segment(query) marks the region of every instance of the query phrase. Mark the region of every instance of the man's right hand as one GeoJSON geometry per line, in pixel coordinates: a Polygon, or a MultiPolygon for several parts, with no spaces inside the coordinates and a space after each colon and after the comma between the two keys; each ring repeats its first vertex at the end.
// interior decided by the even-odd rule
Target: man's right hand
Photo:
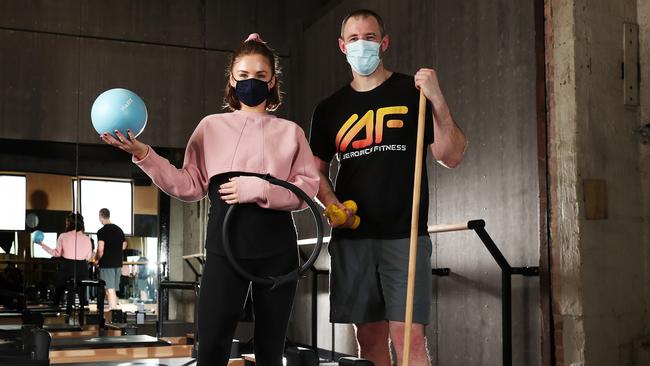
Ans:
{"type": "Polygon", "coordinates": [[[317,157],[314,157],[314,161],[318,169],[320,177],[319,190],[317,194],[317,198],[321,204],[327,208],[329,205],[334,205],[342,210],[346,216],[346,220],[343,222],[334,222],[325,212],[325,216],[328,217],[328,222],[332,228],[353,228],[354,224],[359,220],[351,209],[342,204],[335,195],[329,177],[329,171],[330,163],[324,161],[317,157]]]}
{"type": "Polygon", "coordinates": [[[347,218],[343,223],[336,222],[326,215],[328,222],[332,228],[351,228],[354,223],[354,213],[340,202],[336,201],[337,202],[330,203],[340,208],[345,214],[347,218]]]}

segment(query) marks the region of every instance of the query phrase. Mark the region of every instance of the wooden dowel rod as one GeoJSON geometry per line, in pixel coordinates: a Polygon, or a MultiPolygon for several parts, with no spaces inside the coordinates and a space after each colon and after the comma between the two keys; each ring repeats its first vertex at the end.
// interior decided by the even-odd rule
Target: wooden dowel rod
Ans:
{"type": "Polygon", "coordinates": [[[462,223],[447,224],[429,225],[428,228],[428,232],[431,233],[450,232],[454,231],[458,231],[469,230],[467,221],[462,223]]]}
{"type": "Polygon", "coordinates": [[[418,122],[416,149],[413,190],[412,215],[410,237],[410,245],[407,286],[404,335],[404,343],[402,365],[409,366],[411,332],[413,311],[414,292],[416,265],[418,234],[420,203],[420,191],[422,175],[422,170],[424,146],[424,135],[426,104],[426,99],[422,90],[420,89],[418,122]]]}

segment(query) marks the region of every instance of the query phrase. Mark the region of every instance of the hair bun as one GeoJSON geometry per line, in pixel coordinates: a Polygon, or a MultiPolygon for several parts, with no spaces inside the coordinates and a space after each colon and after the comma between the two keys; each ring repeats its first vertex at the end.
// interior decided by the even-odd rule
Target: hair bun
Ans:
{"type": "Polygon", "coordinates": [[[248,37],[244,42],[253,41],[259,42],[261,43],[267,43],[263,41],[258,33],[251,33],[248,37]]]}

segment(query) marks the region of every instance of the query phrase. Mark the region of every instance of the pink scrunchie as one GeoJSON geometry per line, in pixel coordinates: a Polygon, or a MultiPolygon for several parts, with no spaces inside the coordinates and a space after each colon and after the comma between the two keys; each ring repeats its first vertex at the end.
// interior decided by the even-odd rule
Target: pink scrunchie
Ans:
{"type": "Polygon", "coordinates": [[[248,37],[244,42],[253,41],[259,42],[265,44],[267,43],[263,41],[258,33],[251,33],[248,37]]]}

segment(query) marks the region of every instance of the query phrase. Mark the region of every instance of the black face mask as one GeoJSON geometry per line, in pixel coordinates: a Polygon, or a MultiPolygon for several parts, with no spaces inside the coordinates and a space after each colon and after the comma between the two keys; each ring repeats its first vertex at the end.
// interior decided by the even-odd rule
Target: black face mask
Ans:
{"type": "Polygon", "coordinates": [[[238,99],[244,104],[250,107],[255,107],[267,100],[270,93],[268,86],[268,82],[253,78],[243,80],[239,81],[235,79],[236,83],[235,92],[238,99]]]}

